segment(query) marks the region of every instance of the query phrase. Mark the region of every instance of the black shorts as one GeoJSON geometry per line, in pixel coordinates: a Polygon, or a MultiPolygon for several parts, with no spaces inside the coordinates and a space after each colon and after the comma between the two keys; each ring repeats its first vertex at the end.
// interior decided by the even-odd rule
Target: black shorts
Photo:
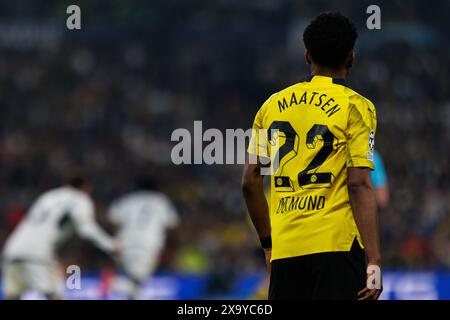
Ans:
{"type": "Polygon", "coordinates": [[[314,254],[291,258],[281,259],[272,261],[270,280],[269,295],[269,300],[354,300],[358,298],[357,293],[366,287],[366,254],[355,239],[350,252],[330,252],[314,254]]]}

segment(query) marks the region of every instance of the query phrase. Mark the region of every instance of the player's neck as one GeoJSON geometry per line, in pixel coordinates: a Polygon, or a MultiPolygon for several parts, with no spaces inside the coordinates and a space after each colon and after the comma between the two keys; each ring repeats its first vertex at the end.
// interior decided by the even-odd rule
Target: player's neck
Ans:
{"type": "Polygon", "coordinates": [[[347,68],[343,68],[335,70],[332,69],[319,66],[313,64],[311,67],[311,75],[314,76],[323,76],[330,77],[334,79],[346,79],[349,71],[347,68]]]}

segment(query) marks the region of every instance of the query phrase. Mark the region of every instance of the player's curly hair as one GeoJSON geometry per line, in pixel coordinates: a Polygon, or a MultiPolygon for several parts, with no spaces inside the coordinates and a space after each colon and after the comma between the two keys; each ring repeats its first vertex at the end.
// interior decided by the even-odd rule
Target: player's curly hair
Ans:
{"type": "Polygon", "coordinates": [[[353,49],[358,36],[356,28],[354,24],[350,19],[338,12],[328,12],[321,14],[314,19],[306,28],[303,35],[303,39],[305,46],[310,53],[312,58],[315,63],[323,67],[338,68],[343,66],[349,54],[353,49]]]}

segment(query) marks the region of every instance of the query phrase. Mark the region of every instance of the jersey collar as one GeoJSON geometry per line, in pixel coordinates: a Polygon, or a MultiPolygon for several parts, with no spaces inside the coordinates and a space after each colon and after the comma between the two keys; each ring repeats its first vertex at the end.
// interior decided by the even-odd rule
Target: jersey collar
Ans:
{"type": "Polygon", "coordinates": [[[313,82],[332,83],[337,84],[345,86],[346,84],[346,83],[345,79],[341,79],[333,78],[325,76],[315,75],[311,75],[307,77],[307,82],[313,82]]]}

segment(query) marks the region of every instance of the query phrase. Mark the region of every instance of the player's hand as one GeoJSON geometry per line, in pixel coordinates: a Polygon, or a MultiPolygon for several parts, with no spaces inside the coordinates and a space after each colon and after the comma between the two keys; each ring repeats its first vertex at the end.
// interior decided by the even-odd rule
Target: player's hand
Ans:
{"type": "Polygon", "coordinates": [[[378,265],[374,265],[368,264],[367,280],[367,284],[366,288],[358,292],[359,300],[378,300],[382,292],[383,288],[382,283],[381,270],[378,265]]]}
{"type": "Polygon", "coordinates": [[[271,269],[271,259],[272,249],[264,249],[266,265],[268,269],[269,273],[271,269]]]}

